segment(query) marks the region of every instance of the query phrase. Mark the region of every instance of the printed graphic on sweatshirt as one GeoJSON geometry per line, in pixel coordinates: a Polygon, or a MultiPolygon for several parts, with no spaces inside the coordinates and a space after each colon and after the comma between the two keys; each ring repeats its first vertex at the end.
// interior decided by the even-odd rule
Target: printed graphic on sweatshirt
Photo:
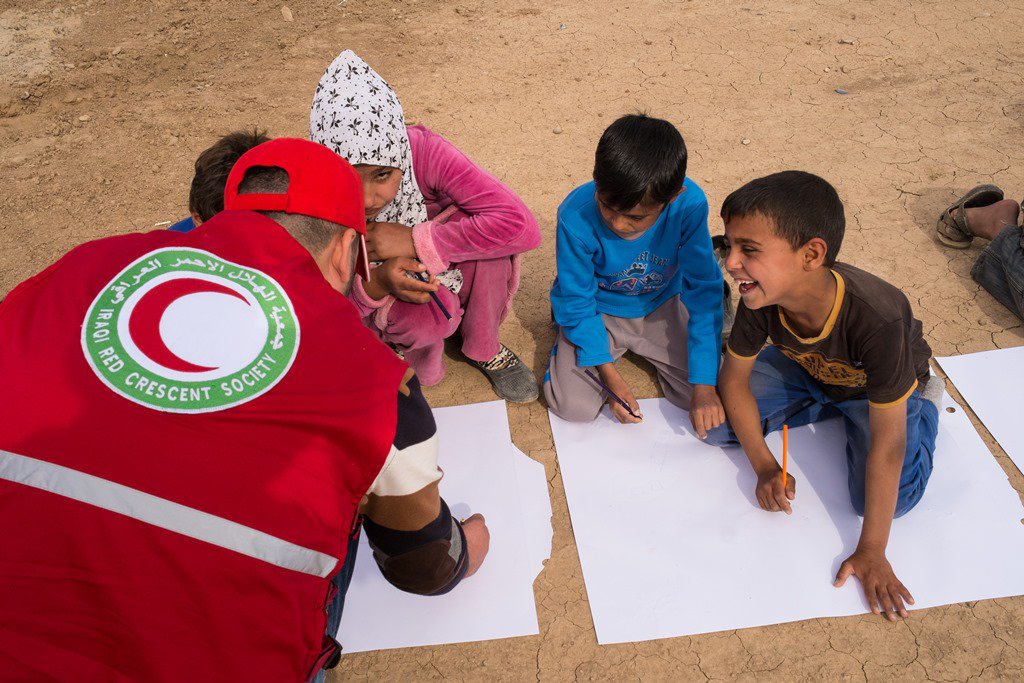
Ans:
{"type": "Polygon", "coordinates": [[[227,261],[205,251],[185,248],[168,248],[150,252],[123,270],[95,298],[82,325],[82,345],[87,360],[100,379],[116,393],[143,406],[167,412],[197,413],[221,410],[247,402],[268,391],[288,372],[297,352],[300,338],[299,324],[287,294],[276,281],[260,271],[227,261]]]}
{"type": "Polygon", "coordinates": [[[630,267],[622,271],[598,279],[598,288],[630,295],[644,295],[661,289],[674,274],[675,268],[668,272],[669,259],[659,257],[647,250],[637,255],[630,267]]]}

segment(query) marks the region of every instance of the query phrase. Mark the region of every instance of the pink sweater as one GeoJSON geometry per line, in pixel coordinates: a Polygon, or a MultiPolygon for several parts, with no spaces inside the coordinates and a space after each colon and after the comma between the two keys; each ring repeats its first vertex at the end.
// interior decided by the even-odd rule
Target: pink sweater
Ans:
{"type": "MultiPolygon", "coordinates": [[[[513,281],[509,283],[509,305],[518,283],[518,255],[539,246],[541,238],[537,221],[521,199],[495,177],[475,164],[446,139],[422,126],[407,127],[411,146],[413,166],[418,185],[427,203],[428,221],[413,227],[413,238],[417,255],[431,273],[438,274],[455,263],[512,256],[515,264],[513,281]],[[441,214],[442,220],[435,220],[441,214]]],[[[351,298],[364,316],[385,306],[389,309],[394,297],[389,296],[379,301],[368,299],[357,277],[351,298]]]]}

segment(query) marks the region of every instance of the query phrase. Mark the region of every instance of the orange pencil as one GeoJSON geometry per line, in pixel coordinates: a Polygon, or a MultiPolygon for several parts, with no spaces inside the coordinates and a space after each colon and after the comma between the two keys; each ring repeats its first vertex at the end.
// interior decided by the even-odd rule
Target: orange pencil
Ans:
{"type": "Polygon", "coordinates": [[[783,424],[783,453],[782,476],[782,483],[785,491],[787,483],[788,459],[788,425],[783,424]]]}

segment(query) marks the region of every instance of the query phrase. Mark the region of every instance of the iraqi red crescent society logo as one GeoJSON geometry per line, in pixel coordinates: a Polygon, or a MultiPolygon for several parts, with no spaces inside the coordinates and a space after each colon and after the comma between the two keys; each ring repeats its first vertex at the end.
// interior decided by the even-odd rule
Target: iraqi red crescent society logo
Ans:
{"type": "Polygon", "coordinates": [[[194,249],[163,249],[148,253],[122,271],[97,295],[83,323],[82,344],[87,359],[99,378],[112,390],[131,400],[154,409],[173,412],[205,412],[223,409],[251,400],[272,388],[288,371],[299,347],[299,324],[284,288],[263,272],[224,260],[208,252],[194,249]]]}

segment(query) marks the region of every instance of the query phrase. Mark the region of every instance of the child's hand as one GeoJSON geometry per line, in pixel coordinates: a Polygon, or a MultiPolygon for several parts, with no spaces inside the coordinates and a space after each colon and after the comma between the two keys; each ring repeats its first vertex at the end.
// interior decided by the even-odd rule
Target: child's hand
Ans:
{"type": "Polygon", "coordinates": [[[461,523],[462,529],[465,536],[468,556],[467,560],[468,566],[464,579],[470,577],[478,570],[489,550],[490,533],[483,516],[478,513],[473,515],[461,523]]]}
{"type": "Polygon", "coordinates": [[[412,235],[412,229],[402,224],[383,222],[367,222],[366,242],[369,260],[374,261],[385,260],[398,257],[413,258],[417,257],[412,235]]]}
{"type": "Polygon", "coordinates": [[[405,271],[418,272],[426,272],[426,266],[419,262],[408,258],[394,258],[387,260],[371,271],[371,280],[374,287],[367,288],[367,293],[373,296],[371,289],[379,288],[401,300],[413,303],[422,304],[430,301],[430,292],[437,292],[440,286],[435,277],[431,275],[429,282],[422,282],[407,276],[405,271]]]}
{"type": "Polygon", "coordinates": [[[609,363],[597,367],[603,382],[618,396],[631,407],[630,408],[637,417],[633,416],[613,398],[609,397],[608,401],[612,414],[620,423],[627,424],[638,423],[642,421],[642,415],[638,403],[629,386],[615,367],[613,363],[609,363]]]}
{"type": "Polygon", "coordinates": [[[723,423],[725,419],[725,412],[715,386],[696,384],[693,389],[689,414],[690,419],[698,437],[704,440],[707,436],[707,431],[716,427],[723,423]]]}
{"type": "Polygon", "coordinates": [[[854,575],[860,580],[870,608],[874,614],[883,614],[891,621],[897,621],[897,614],[905,619],[908,615],[904,602],[913,606],[914,600],[908,590],[896,577],[890,564],[883,552],[863,551],[859,549],[842,563],[834,583],[837,588],[843,586],[849,576],[854,575]]]}
{"type": "Polygon", "coordinates": [[[758,473],[758,479],[755,491],[756,498],[761,508],[767,511],[783,511],[787,514],[792,514],[792,509],[789,501],[795,499],[795,491],[796,481],[791,473],[787,473],[787,482],[784,490],[782,482],[782,469],[776,465],[774,468],[762,473],[758,473]]]}

